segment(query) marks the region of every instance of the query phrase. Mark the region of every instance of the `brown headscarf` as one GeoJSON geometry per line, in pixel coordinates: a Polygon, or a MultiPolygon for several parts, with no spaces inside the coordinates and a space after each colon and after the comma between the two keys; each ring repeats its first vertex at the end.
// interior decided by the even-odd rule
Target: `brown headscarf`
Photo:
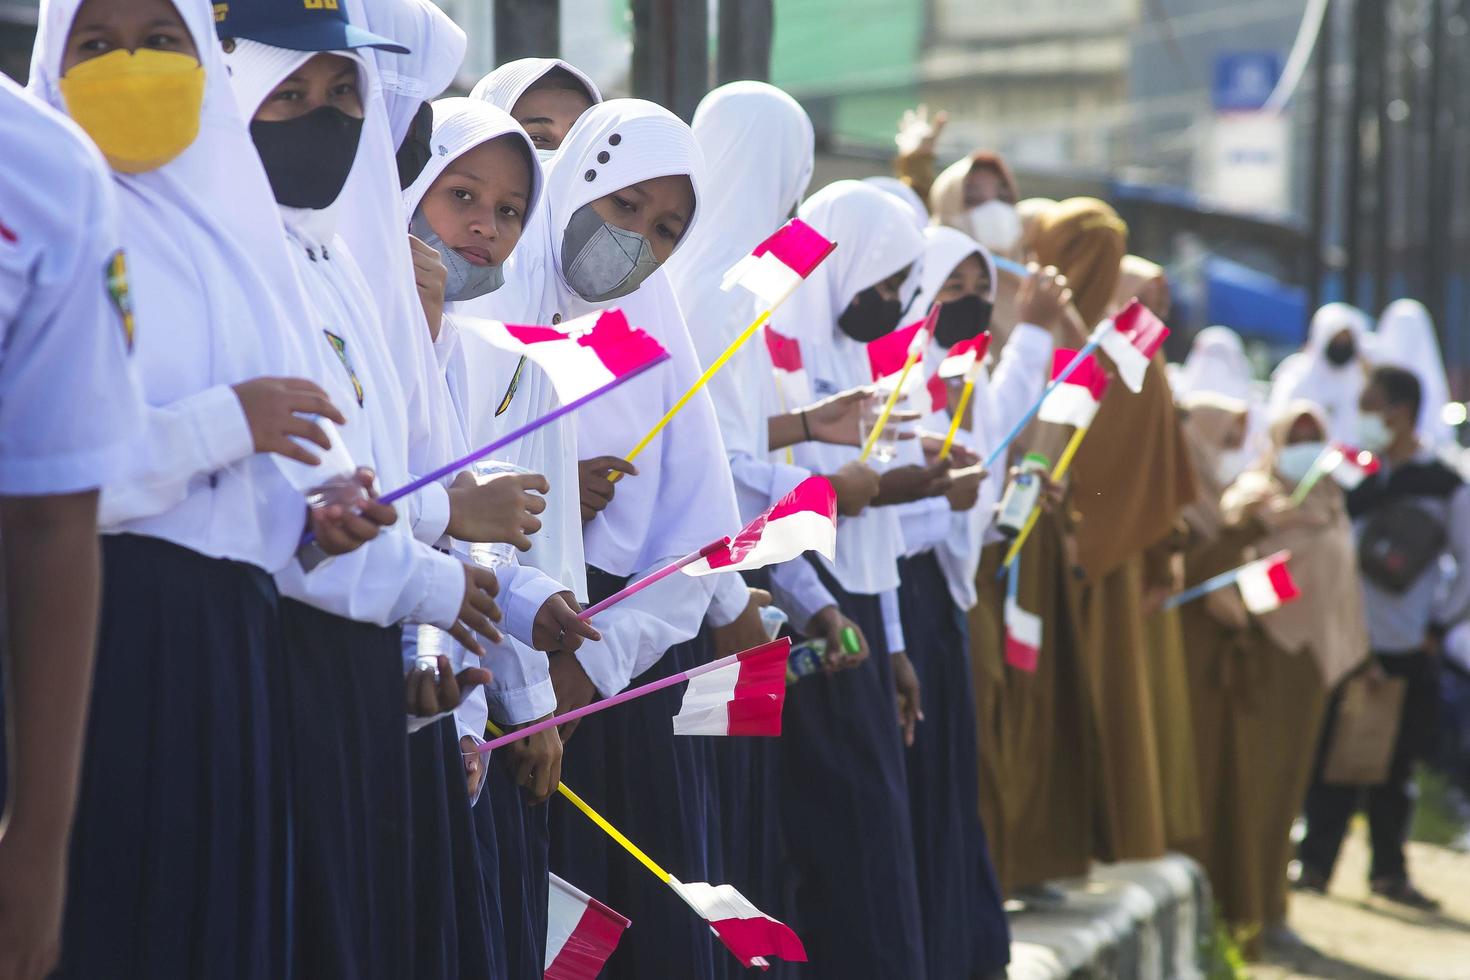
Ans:
{"type": "MultiPolygon", "coordinates": [[[[1291,551],[1290,571],[1301,592],[1300,598],[1258,618],[1261,624],[1276,644],[1293,654],[1309,648],[1330,689],[1368,656],[1369,645],[1358,579],[1356,549],[1342,491],[1330,478],[1318,482],[1296,511],[1297,525],[1272,531],[1255,546],[1260,557],[1282,549],[1291,551]]],[[[1237,518],[1247,508],[1264,499],[1265,523],[1271,526],[1270,511],[1286,507],[1293,489],[1275,473],[1275,461],[1296,422],[1304,416],[1314,418],[1324,434],[1329,430],[1322,412],[1313,402],[1295,401],[1269,423],[1269,450],[1225,492],[1222,507],[1227,518],[1237,518]]]]}
{"type": "Polygon", "coordinates": [[[1182,428],[1187,449],[1193,466],[1197,492],[1194,502],[1184,509],[1184,517],[1193,532],[1204,539],[1214,539],[1226,522],[1219,503],[1229,485],[1218,477],[1219,462],[1226,451],[1226,440],[1232,429],[1245,430],[1249,408],[1248,403],[1213,393],[1201,392],[1188,395],[1180,404],[1183,414],[1182,428]]]}
{"type": "Polygon", "coordinates": [[[964,201],[963,185],[965,179],[976,168],[987,169],[995,173],[1005,187],[1012,202],[1018,199],[1017,185],[1010,169],[1002,157],[992,151],[980,150],[958,160],[942,171],[934,181],[929,193],[929,205],[935,223],[956,228],[968,234],[973,233],[965,217],[967,210],[964,201]]]}
{"type": "Polygon", "coordinates": [[[1060,203],[1041,218],[1035,244],[1037,261],[1043,266],[1054,266],[1064,274],[1073,293],[1073,303],[1089,327],[1095,326],[1107,313],[1120,276],[1120,264],[1126,252],[1127,227],[1107,203],[1093,198],[1072,198],[1060,203]]]}
{"type": "Polygon", "coordinates": [[[1029,257],[1035,251],[1042,220],[1046,213],[1057,206],[1058,202],[1051,198],[1026,198],[1017,203],[1017,211],[1022,221],[1023,230],[1022,247],[1025,256],[1029,257]]]}
{"type": "Polygon", "coordinates": [[[1120,310],[1135,298],[1162,320],[1167,320],[1172,304],[1170,288],[1165,270],[1157,264],[1141,257],[1129,254],[1124,257],[1120,265],[1120,276],[1110,304],[1110,313],[1120,310]]]}

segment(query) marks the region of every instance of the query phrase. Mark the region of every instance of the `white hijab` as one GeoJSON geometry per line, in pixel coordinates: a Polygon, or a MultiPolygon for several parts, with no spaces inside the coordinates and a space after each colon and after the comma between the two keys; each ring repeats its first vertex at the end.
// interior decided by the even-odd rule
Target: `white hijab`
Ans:
{"type": "Polygon", "coordinates": [[[467,49],[466,33],[431,0],[375,0],[366,10],[366,30],[399,42],[410,49],[405,55],[375,48],[371,52],[381,83],[393,147],[401,145],[422,103],[434,100],[446,90],[456,77],[467,49]]]}
{"type": "MultiPolygon", "coordinates": [[[[210,385],[232,384],[260,376],[321,377],[326,367],[303,342],[293,314],[302,301],[271,190],[235,100],[214,29],[212,7],[204,0],[176,0],[176,7],[195,44],[206,77],[199,135],[181,155],[155,170],[137,174],[112,173],[119,204],[119,227],[128,258],[132,296],[140,327],[135,354],[142,376],[150,379],[149,403],[162,405],[195,392],[168,389],[177,338],[181,349],[202,326],[208,330],[210,385]]],[[[41,8],[28,88],[59,111],[67,112],[58,84],[67,38],[81,0],[47,0],[41,8]]],[[[299,498],[267,455],[256,454],[232,466],[270,503],[238,518],[286,512],[299,498]]],[[[294,551],[300,527],[261,527],[266,563],[272,569],[285,563],[294,551]]]]}
{"type": "MultiPolygon", "coordinates": [[[[685,321],[664,271],[660,269],[628,296],[596,304],[587,302],[566,285],[561,268],[562,237],[572,214],[587,203],[632,184],[661,176],[688,175],[697,201],[681,241],[691,241],[702,221],[703,158],[688,126],[664,108],[642,100],[618,99],[595,105],[576,122],[546,171],[546,222],[537,241],[524,240],[518,250],[538,251],[545,272],[540,310],[566,320],[602,309],[621,308],[632,324],[652,334],[672,354],[672,361],[617,389],[575,415],[581,457],[624,455],[692,384],[701,370],[685,321]]],[[[649,568],[661,560],[684,555],[740,527],[724,448],[707,391],[700,391],[636,462],[641,475],[620,480],[613,503],[583,528],[587,562],[613,575],[629,575],[649,568]]]]}
{"type": "MultiPolygon", "coordinates": [[[[895,198],[860,181],[845,180],[832,183],[807,199],[798,211],[800,218],[838,245],[834,252],[772,317],[771,327],[779,333],[800,338],[805,368],[813,381],[832,388],[816,392],[818,397],[872,382],[865,346],[845,336],[836,325],[837,318],[859,292],[920,261],[926,242],[907,209],[895,198]]],[[[839,519],[834,575],[846,591],[872,596],[898,586],[896,560],[904,551],[898,514],[893,507],[873,507],[856,517],[839,519]]],[[[794,448],[795,463],[817,473],[831,473],[858,456],[857,448],[806,442],[794,448]]],[[[905,298],[914,291],[906,287],[905,298]]]]}
{"type": "MultiPolygon", "coordinates": [[[[807,189],[814,168],[814,137],[811,121],[802,107],[784,91],[762,82],[742,81],[721,86],[705,96],[696,110],[692,126],[710,176],[699,233],[688,238],[667,265],[667,275],[682,307],[694,317],[692,340],[703,364],[710,365],[760,312],[757,300],[745,289],[721,290],[723,274],[784,223],[807,189]]],[[[756,336],[710,381],[709,390],[728,451],[763,459],[768,451],[767,417],[777,400],[768,356],[761,336],[756,336]]]]}
{"type": "Polygon", "coordinates": [[[879,175],[865,178],[864,182],[895,197],[907,206],[913,214],[915,222],[921,230],[930,224],[930,214],[925,203],[912,186],[892,176],[879,175]]]}
{"type": "Polygon", "coordinates": [[[1273,375],[1270,408],[1271,416],[1281,413],[1295,400],[1310,401],[1322,408],[1327,418],[1329,440],[1351,445],[1357,442],[1358,403],[1366,383],[1364,352],[1371,324],[1364,312],[1345,303],[1330,303],[1318,310],[1311,323],[1308,342],[1302,351],[1284,360],[1273,375]],[[1333,366],[1326,358],[1326,349],[1331,339],[1344,330],[1351,333],[1358,348],[1357,357],[1342,367],[1333,366]]]}
{"type": "Polygon", "coordinates": [[[1171,379],[1176,401],[1195,393],[1206,392],[1219,394],[1247,402],[1252,402],[1254,389],[1251,366],[1240,337],[1234,330],[1224,326],[1213,326],[1203,329],[1193,340],[1190,351],[1182,365],[1171,379]]]}
{"type": "Polygon", "coordinates": [[[553,69],[560,68],[568,72],[585,86],[589,97],[594,104],[604,101],[597,85],[583,71],[558,58],[523,58],[502,65],[483,77],[471,90],[470,97],[488,102],[508,112],[512,111],[515,104],[528,89],[553,69]]]}
{"type": "Polygon", "coordinates": [[[1400,367],[1413,373],[1420,382],[1422,399],[1417,427],[1420,440],[1433,449],[1455,444],[1454,429],[1442,420],[1442,409],[1450,399],[1448,380],[1432,319],[1424,305],[1414,299],[1401,299],[1389,304],[1379,319],[1370,358],[1376,364],[1400,367]]]}

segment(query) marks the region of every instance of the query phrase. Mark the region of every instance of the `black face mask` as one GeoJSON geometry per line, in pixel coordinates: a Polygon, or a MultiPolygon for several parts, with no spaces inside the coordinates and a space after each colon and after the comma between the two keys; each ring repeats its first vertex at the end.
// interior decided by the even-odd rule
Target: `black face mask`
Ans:
{"type": "Polygon", "coordinates": [[[1335,366],[1341,367],[1352,361],[1356,354],[1356,345],[1351,339],[1343,340],[1335,339],[1328,344],[1325,353],[1326,359],[1335,366]]]}
{"type": "Polygon", "coordinates": [[[421,106],[411,123],[408,132],[396,154],[396,160],[401,189],[406,190],[420,175],[432,155],[430,144],[432,133],[433,113],[431,103],[425,102],[421,106]]]}
{"type": "Polygon", "coordinates": [[[884,299],[878,293],[876,287],[870,287],[857,294],[854,300],[838,317],[837,325],[847,336],[858,342],[869,343],[882,337],[896,329],[902,316],[903,308],[897,299],[884,299]]]}
{"type": "Polygon", "coordinates": [[[352,117],[334,107],[324,106],[294,119],[274,122],[255,121],[250,124],[251,136],[259,154],[276,200],[282,206],[323,210],[337,199],[348,178],[354,162],[364,120],[352,117]]]}
{"type": "Polygon", "coordinates": [[[972,294],[955,301],[945,303],[941,306],[935,330],[935,342],[947,349],[962,341],[972,338],[989,328],[994,304],[972,294]]]}

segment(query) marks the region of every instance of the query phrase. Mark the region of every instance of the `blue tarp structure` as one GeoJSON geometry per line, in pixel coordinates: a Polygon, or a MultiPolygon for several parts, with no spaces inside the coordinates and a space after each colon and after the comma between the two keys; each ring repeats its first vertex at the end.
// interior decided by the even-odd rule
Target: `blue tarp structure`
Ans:
{"type": "Polygon", "coordinates": [[[1297,347],[1305,340],[1308,296],[1305,289],[1285,284],[1270,276],[1233,261],[1216,256],[1206,260],[1205,271],[1207,294],[1207,323],[1230,326],[1247,339],[1256,339],[1273,345],[1297,347]]]}

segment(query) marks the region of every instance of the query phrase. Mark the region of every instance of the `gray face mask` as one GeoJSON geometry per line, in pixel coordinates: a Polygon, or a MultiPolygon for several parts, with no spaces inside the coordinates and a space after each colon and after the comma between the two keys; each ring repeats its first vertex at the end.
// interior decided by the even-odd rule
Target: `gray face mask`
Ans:
{"type": "Polygon", "coordinates": [[[596,303],[625,296],[634,291],[659,267],[648,240],[638,233],[618,228],[604,221],[589,204],[578,209],[569,220],[563,238],[561,259],[566,283],[586,301],[596,303]]]}
{"type": "Polygon", "coordinates": [[[447,270],[447,275],[444,299],[449,302],[469,300],[494,291],[504,284],[504,273],[502,265],[479,266],[468,261],[447,245],[434,232],[420,209],[414,215],[409,228],[412,234],[436,250],[447,270]]]}

